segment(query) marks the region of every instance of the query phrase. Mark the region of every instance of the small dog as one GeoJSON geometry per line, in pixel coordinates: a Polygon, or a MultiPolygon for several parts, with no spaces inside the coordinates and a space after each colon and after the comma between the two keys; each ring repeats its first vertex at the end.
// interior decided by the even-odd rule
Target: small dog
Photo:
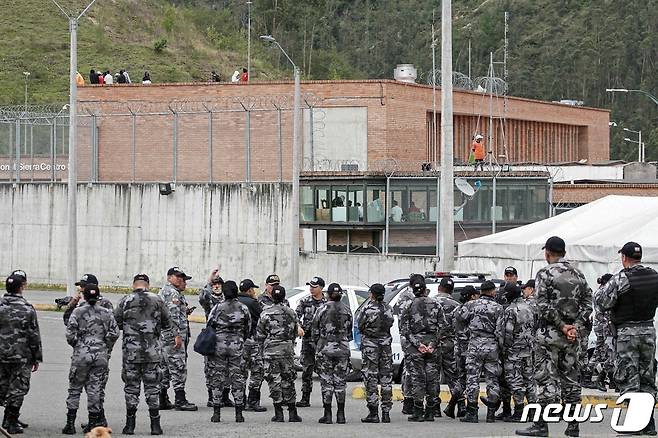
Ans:
{"type": "Polygon", "coordinates": [[[111,438],[112,436],[112,430],[111,428],[99,426],[100,427],[96,427],[89,432],[85,434],[85,438],[111,438]]]}

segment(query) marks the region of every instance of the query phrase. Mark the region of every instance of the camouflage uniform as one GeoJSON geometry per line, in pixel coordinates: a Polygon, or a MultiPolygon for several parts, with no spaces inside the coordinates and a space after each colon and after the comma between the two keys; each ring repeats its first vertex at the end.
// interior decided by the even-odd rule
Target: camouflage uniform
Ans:
{"type": "Polygon", "coordinates": [[[566,324],[576,325],[579,337],[583,335],[585,326],[592,310],[591,291],[582,273],[563,258],[543,268],[537,273],[535,293],[538,323],[535,353],[535,377],[537,385],[537,401],[544,407],[550,403],[579,403],[581,399],[581,387],[579,381],[580,374],[578,356],[580,346],[578,341],[570,343],[562,331],[562,327],[566,324]]]}
{"type": "Polygon", "coordinates": [[[526,397],[529,403],[535,403],[536,397],[534,373],[533,352],[536,336],[536,318],[534,308],[522,297],[517,297],[504,311],[504,367],[505,379],[510,388],[515,405],[522,406],[526,397]]]}
{"type": "Polygon", "coordinates": [[[611,311],[611,319],[616,330],[615,379],[618,389],[621,394],[628,392],[644,392],[649,393],[656,397],[655,371],[654,363],[656,344],[656,334],[653,322],[653,317],[657,303],[656,298],[658,286],[658,274],[649,268],[644,267],[639,263],[616,274],[603,286],[595,293],[595,301],[598,306],[605,311],[611,311]],[[642,279],[648,273],[648,282],[647,286],[651,292],[650,298],[645,300],[642,296],[637,296],[636,282],[633,287],[629,277],[642,279]],[[622,314],[622,306],[627,305],[629,298],[641,304],[634,306],[630,304],[633,317],[625,319],[622,314]]]}
{"type": "MultiPolygon", "coordinates": [[[[24,397],[29,392],[32,365],[43,361],[40,333],[35,309],[23,296],[6,293],[0,301],[0,403],[6,407],[5,416],[10,409],[19,411],[23,403],[24,397]]],[[[15,416],[18,418],[18,411],[15,416]]]]}
{"type": "Polygon", "coordinates": [[[222,393],[225,387],[230,383],[232,393],[236,406],[242,406],[244,402],[244,391],[246,380],[244,369],[244,363],[243,352],[245,339],[249,337],[251,329],[251,319],[249,309],[235,298],[227,300],[213,308],[209,316],[208,325],[216,331],[217,336],[216,351],[215,355],[209,357],[208,363],[209,373],[213,394],[213,400],[214,406],[219,407],[222,401],[222,393]]]}
{"type": "MultiPolygon", "coordinates": [[[[219,295],[213,293],[213,289],[211,284],[207,283],[201,290],[199,294],[199,303],[204,311],[206,320],[208,320],[209,315],[213,307],[218,304],[224,302],[224,298],[223,294],[219,295]]],[[[206,384],[209,394],[209,399],[212,399],[211,393],[212,389],[210,381],[208,362],[208,357],[204,355],[204,375],[206,380],[206,384]]]]}
{"type": "Polygon", "coordinates": [[[503,339],[503,307],[492,297],[482,295],[479,299],[467,302],[459,310],[456,316],[461,327],[468,327],[469,341],[466,356],[466,395],[469,405],[477,407],[480,389],[479,383],[481,374],[483,370],[487,389],[487,400],[492,403],[496,403],[500,397],[499,377],[501,373],[500,355],[503,339]]]}
{"type": "Polygon", "coordinates": [[[449,293],[439,292],[436,299],[443,309],[447,325],[445,330],[441,333],[439,341],[440,345],[439,370],[443,373],[444,380],[447,384],[453,397],[458,394],[457,373],[457,366],[455,352],[455,333],[453,321],[453,313],[461,304],[454,300],[449,293]]]}
{"type": "Polygon", "coordinates": [[[443,309],[435,300],[424,296],[415,297],[410,305],[406,308],[400,316],[400,327],[401,337],[406,338],[407,346],[407,352],[405,352],[405,361],[410,375],[411,391],[415,405],[422,405],[426,395],[428,399],[428,408],[432,407],[438,392],[439,373],[437,367],[437,357],[440,353],[439,336],[448,328],[443,309]],[[435,349],[433,353],[420,353],[418,349],[421,343],[427,346],[432,345],[435,349]]]}
{"type": "Polygon", "coordinates": [[[455,389],[458,398],[462,399],[466,390],[466,354],[468,349],[469,339],[469,335],[468,326],[460,316],[464,312],[466,311],[465,304],[462,304],[454,310],[452,315],[453,325],[455,335],[454,352],[456,368],[455,389]]]}
{"type": "Polygon", "coordinates": [[[402,292],[394,308],[394,312],[398,317],[398,328],[400,335],[400,342],[402,351],[405,358],[403,363],[402,380],[402,391],[406,398],[410,398],[413,396],[411,387],[412,388],[408,362],[405,357],[410,353],[410,344],[407,340],[402,331],[403,329],[400,317],[412,303],[415,297],[410,287],[402,292]]]}
{"type": "Polygon", "coordinates": [[[163,330],[161,334],[163,351],[162,366],[162,376],[161,389],[165,390],[169,388],[171,381],[174,391],[184,391],[187,377],[187,354],[186,350],[189,337],[189,325],[187,317],[187,311],[188,307],[183,293],[177,289],[172,284],[168,283],[161,288],[158,295],[162,298],[169,312],[171,320],[171,324],[169,328],[163,330]],[[179,335],[182,339],[182,346],[178,348],[175,345],[175,337],[179,335]]]}
{"type": "Polygon", "coordinates": [[[385,303],[371,300],[362,310],[357,318],[357,324],[361,334],[362,370],[366,391],[367,406],[377,407],[379,400],[378,384],[381,384],[381,398],[382,412],[390,412],[392,405],[392,377],[393,369],[391,345],[392,341],[390,330],[394,321],[393,312],[390,306],[385,303]]]}
{"type": "Polygon", "coordinates": [[[162,376],[160,365],[162,359],[161,330],[169,328],[171,323],[168,310],[161,299],[156,295],[143,289],[136,289],[129,295],[123,297],[117,306],[114,315],[119,329],[123,331],[123,360],[122,379],[125,385],[124,389],[127,408],[136,410],[138,405],[141,386],[143,381],[146,402],[150,409],[159,409],[159,400],[160,384],[162,376]]]}
{"type": "Polygon", "coordinates": [[[68,410],[78,410],[81,393],[84,387],[87,394],[88,409],[89,413],[100,413],[103,408],[103,397],[110,356],[113,347],[119,336],[119,330],[112,312],[106,308],[84,302],[72,311],[67,325],[66,334],[67,341],[73,348],[69,378],[69,394],[66,402],[68,410]]]}
{"type": "Polygon", "coordinates": [[[312,325],[312,340],[316,344],[317,354],[316,360],[321,383],[321,388],[324,405],[331,405],[334,393],[338,404],[345,403],[346,391],[346,377],[348,372],[350,355],[349,343],[353,338],[353,319],[350,309],[338,301],[329,301],[315,313],[312,325]]]}
{"type": "Polygon", "coordinates": [[[283,404],[290,405],[295,403],[296,395],[294,382],[297,375],[294,365],[294,344],[297,333],[297,317],[294,311],[281,302],[271,306],[264,310],[258,323],[256,331],[256,339],[260,344],[263,354],[265,370],[265,375],[270,391],[270,396],[274,404],[283,404]]]}
{"type": "Polygon", "coordinates": [[[296,309],[296,314],[300,325],[304,331],[304,336],[302,340],[301,355],[300,359],[302,366],[302,393],[312,393],[313,379],[313,375],[316,365],[316,346],[312,339],[312,324],[314,316],[319,308],[328,303],[324,293],[321,299],[317,300],[310,296],[303,298],[299,303],[296,309]]]}
{"type": "MultiPolygon", "coordinates": [[[[258,301],[261,305],[263,309],[263,310],[275,304],[271,297],[268,294],[264,293],[258,297],[258,301]]],[[[290,307],[289,303],[287,299],[284,299],[283,303],[285,306],[290,307]]]]}
{"type": "Polygon", "coordinates": [[[595,349],[590,361],[590,368],[598,373],[606,373],[610,375],[614,372],[615,342],[614,327],[610,319],[610,312],[602,310],[595,304],[595,313],[593,321],[593,330],[596,336],[596,342],[595,349]]]}

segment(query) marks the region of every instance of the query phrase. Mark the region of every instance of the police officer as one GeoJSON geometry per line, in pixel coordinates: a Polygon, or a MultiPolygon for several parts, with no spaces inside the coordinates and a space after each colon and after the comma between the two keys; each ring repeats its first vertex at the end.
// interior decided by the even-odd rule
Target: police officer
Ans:
{"type": "Polygon", "coordinates": [[[261,393],[261,387],[264,376],[262,352],[259,345],[255,339],[256,329],[262,310],[261,304],[255,299],[257,287],[251,279],[244,279],[239,286],[239,291],[238,300],[249,309],[251,320],[250,336],[245,341],[244,345],[245,375],[245,382],[247,372],[250,372],[249,390],[245,405],[245,411],[263,412],[268,411],[266,407],[260,405],[261,393]]]}
{"type": "Polygon", "coordinates": [[[357,318],[357,325],[362,336],[360,348],[362,353],[362,371],[365,385],[367,405],[370,414],[360,420],[364,423],[379,423],[379,394],[378,385],[381,384],[381,402],[382,414],[381,418],[383,423],[390,423],[390,412],[392,405],[392,376],[393,370],[391,344],[392,340],[390,331],[394,321],[393,312],[390,306],[384,302],[385,289],[382,284],[376,283],[369,288],[369,301],[362,310],[357,318]]]}
{"type": "Polygon", "coordinates": [[[332,424],[332,401],[334,394],[337,402],[337,412],[336,423],[345,424],[346,379],[349,366],[350,352],[349,343],[353,338],[353,319],[350,309],[340,302],[344,292],[338,283],[331,283],[326,290],[330,301],[316,312],[312,325],[312,339],[316,343],[317,353],[317,365],[320,377],[324,411],[324,415],[319,419],[319,423],[332,424]]]}
{"type": "Polygon", "coordinates": [[[304,333],[302,340],[301,356],[302,372],[302,396],[301,400],[297,402],[296,407],[310,407],[310,397],[313,386],[313,376],[316,366],[316,346],[312,339],[312,325],[313,319],[318,309],[326,304],[327,300],[323,292],[325,285],[325,281],[320,277],[313,277],[307,284],[309,288],[311,295],[300,300],[296,309],[296,313],[300,326],[304,333]]]}
{"type": "MultiPolygon", "coordinates": [[[[594,302],[595,313],[593,320],[593,330],[596,336],[596,342],[594,352],[590,361],[590,369],[597,371],[595,382],[588,382],[590,387],[606,392],[606,376],[610,378],[610,386],[612,390],[615,387],[613,374],[614,372],[614,327],[610,319],[610,311],[604,311],[594,302]]],[[[607,273],[596,280],[600,288],[604,286],[612,278],[612,274],[607,273]]]]}
{"type": "MultiPolygon", "coordinates": [[[[506,373],[502,371],[499,379],[500,389],[500,395],[502,410],[496,417],[496,420],[504,420],[511,416],[511,402],[512,394],[511,389],[506,379],[506,373]]],[[[498,288],[496,296],[496,301],[503,306],[505,310],[510,303],[507,300],[507,294],[505,288],[508,285],[518,285],[518,273],[515,267],[509,266],[504,269],[504,284],[498,288]]]]}
{"type": "MultiPolygon", "coordinates": [[[[556,236],[549,238],[543,248],[548,265],[537,272],[535,289],[538,324],[535,349],[535,377],[537,385],[537,399],[542,408],[552,403],[570,404],[574,410],[581,399],[581,392],[578,356],[580,346],[579,337],[583,336],[584,328],[592,310],[592,302],[591,291],[582,273],[565,259],[566,249],[564,240],[556,236]]],[[[541,418],[527,429],[515,431],[517,435],[534,436],[548,436],[548,425],[541,418]]],[[[579,436],[579,423],[570,422],[565,432],[566,436],[579,436]]]]}
{"type": "Polygon", "coordinates": [[[439,375],[437,365],[437,356],[440,350],[439,341],[439,334],[448,328],[442,307],[433,299],[426,296],[428,292],[424,278],[416,275],[411,281],[411,288],[414,294],[414,298],[410,305],[404,310],[400,317],[401,335],[405,337],[408,345],[405,361],[409,371],[414,402],[412,416],[407,419],[413,422],[434,421],[434,405],[438,388],[439,375]]]}
{"type": "Polygon", "coordinates": [[[160,290],[158,295],[161,297],[168,309],[172,323],[170,327],[162,331],[163,359],[162,365],[163,375],[160,395],[161,409],[172,409],[167,392],[171,381],[175,394],[174,409],[181,411],[197,411],[197,406],[186,399],[185,387],[187,376],[187,354],[186,350],[189,337],[188,306],[183,293],[186,287],[186,282],[192,278],[186,275],[179,267],[175,266],[167,271],[167,283],[160,290]]]}
{"type": "Polygon", "coordinates": [[[216,350],[215,355],[209,357],[209,367],[214,400],[214,412],[210,422],[221,422],[221,404],[224,387],[230,386],[235,403],[235,422],[245,422],[242,414],[244,403],[245,374],[244,369],[244,343],[251,333],[251,319],[249,309],[238,300],[238,287],[235,282],[230,280],[225,282],[223,289],[225,301],[214,307],[209,316],[208,325],[214,329],[217,335],[216,340],[216,350]]]}
{"type": "MultiPolygon", "coordinates": [[[[458,390],[456,378],[457,374],[456,367],[457,369],[455,354],[455,333],[453,321],[453,313],[461,304],[452,298],[452,293],[454,289],[454,281],[448,277],[443,277],[440,282],[436,299],[443,309],[447,325],[445,330],[440,333],[439,343],[440,347],[439,364],[439,368],[442,373],[451,393],[451,398],[444,412],[448,417],[455,418],[455,411],[458,401],[458,390]]],[[[437,401],[435,407],[435,416],[440,416],[440,398],[437,397],[437,401]]]]}
{"type": "Polygon", "coordinates": [[[284,304],[285,296],[285,289],[279,285],[272,288],[271,296],[274,304],[263,311],[257,325],[256,340],[260,343],[263,353],[266,380],[270,389],[270,393],[274,406],[275,414],[270,421],[277,422],[284,422],[283,405],[288,406],[289,416],[289,422],[301,422],[295,403],[296,395],[294,383],[297,375],[294,365],[294,344],[298,329],[298,323],[297,316],[294,311],[284,304]]]}
{"type": "Polygon", "coordinates": [[[469,335],[469,340],[466,358],[467,384],[466,382],[467,414],[459,421],[478,423],[478,401],[480,389],[479,384],[480,376],[483,371],[486,384],[487,398],[482,400],[487,407],[486,422],[495,422],[495,412],[500,404],[500,392],[499,379],[501,372],[500,357],[503,338],[503,308],[496,300],[496,287],[494,283],[487,280],[482,283],[480,287],[481,293],[480,298],[466,303],[459,311],[456,316],[459,321],[459,325],[468,327],[469,335]]]}
{"type": "MultiPolygon", "coordinates": [[[[210,274],[206,285],[199,291],[199,303],[204,311],[206,320],[208,320],[209,313],[214,306],[224,301],[222,290],[222,288],[224,281],[220,275],[219,277],[219,269],[214,269],[210,274]]],[[[207,356],[204,356],[204,373],[208,395],[207,407],[213,407],[213,401],[212,388],[210,384],[210,380],[208,374],[208,360],[207,356]]],[[[232,407],[234,406],[229,397],[230,388],[226,388],[222,397],[222,404],[225,406],[232,407]]]]}
{"type": "MultiPolygon", "coordinates": [[[[400,317],[412,303],[415,296],[411,286],[414,282],[425,281],[424,276],[417,274],[411,274],[409,284],[399,295],[398,300],[394,308],[394,312],[398,317],[398,328],[400,335],[400,342],[402,351],[405,357],[410,354],[410,345],[403,331],[405,328],[402,324],[400,317]]],[[[413,397],[411,380],[409,370],[408,361],[404,359],[402,374],[402,390],[404,397],[403,401],[402,414],[407,415],[413,414],[414,401],[413,397]]]]}
{"type": "Polygon", "coordinates": [[[455,350],[456,372],[456,388],[457,418],[463,418],[466,414],[464,394],[466,390],[466,356],[468,348],[469,338],[468,324],[457,318],[461,311],[465,311],[464,306],[467,302],[476,300],[480,297],[480,293],[471,285],[466,285],[460,293],[460,307],[454,310],[453,315],[453,325],[455,332],[455,350]]]}
{"type": "MultiPolygon", "coordinates": [[[[270,274],[266,279],[265,284],[265,288],[264,293],[259,296],[258,300],[263,308],[269,307],[274,304],[271,295],[274,287],[280,285],[280,279],[278,275],[274,274],[270,274]]],[[[289,306],[287,299],[284,302],[285,305],[289,306]]]]}
{"type": "Polygon", "coordinates": [[[68,411],[66,424],[61,433],[66,434],[75,434],[75,420],[79,404],[80,396],[84,387],[87,394],[89,421],[83,430],[86,434],[95,427],[103,425],[103,400],[102,395],[107,381],[108,367],[111,351],[119,335],[119,330],[114,318],[112,311],[100,306],[97,301],[100,297],[100,292],[97,284],[90,283],[85,286],[83,293],[84,302],[72,311],[67,325],[66,334],[67,341],[73,348],[69,378],[69,384],[68,397],[66,402],[68,411]]]}
{"type": "Polygon", "coordinates": [[[521,288],[514,283],[506,283],[505,288],[506,301],[511,304],[504,310],[504,328],[503,367],[505,378],[511,391],[514,403],[514,411],[511,416],[504,418],[504,421],[515,422],[521,422],[525,398],[530,403],[536,403],[536,396],[534,374],[533,352],[536,334],[536,321],[534,309],[524,298],[521,288]]]}
{"type": "Polygon", "coordinates": [[[168,310],[163,301],[159,297],[148,290],[150,281],[146,274],[137,274],[133,280],[133,292],[123,297],[117,305],[114,315],[118,328],[123,331],[123,365],[122,374],[127,412],[126,417],[126,423],[122,434],[133,435],[141,387],[143,383],[146,402],[149,408],[152,435],[161,435],[162,431],[160,423],[159,406],[159,393],[161,377],[160,365],[162,358],[161,333],[162,329],[168,329],[171,323],[168,310]]]}
{"type": "Polygon", "coordinates": [[[0,400],[5,404],[3,426],[9,434],[18,434],[23,433],[23,428],[18,420],[23,401],[29,390],[31,372],[36,372],[43,359],[40,333],[35,308],[21,295],[27,283],[25,275],[15,273],[7,278],[5,283],[7,292],[0,300],[0,341],[4,347],[0,349],[0,400]]]}
{"type": "MultiPolygon", "coordinates": [[[[611,312],[611,320],[617,332],[615,364],[615,380],[619,390],[622,395],[628,392],[642,392],[651,394],[656,399],[655,369],[654,362],[656,347],[656,333],[653,323],[658,300],[658,272],[641,264],[642,256],[642,248],[637,242],[628,242],[619,250],[623,270],[616,274],[595,293],[595,302],[602,310],[611,312]]],[[[642,433],[646,435],[656,435],[654,415],[642,433]]]]}

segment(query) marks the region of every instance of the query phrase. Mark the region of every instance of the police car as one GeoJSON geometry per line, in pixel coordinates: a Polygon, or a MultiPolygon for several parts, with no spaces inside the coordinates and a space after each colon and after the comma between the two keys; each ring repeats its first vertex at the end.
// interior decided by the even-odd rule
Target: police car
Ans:
{"type": "MultiPolygon", "coordinates": [[[[460,294],[466,286],[473,286],[476,290],[487,279],[485,274],[475,273],[425,272],[425,276],[426,282],[430,297],[435,297],[438,293],[439,284],[442,278],[451,278],[455,286],[452,294],[454,299],[459,302],[460,294]]],[[[394,379],[397,384],[401,379],[402,367],[404,360],[400,342],[400,334],[398,328],[398,314],[394,314],[394,323],[391,329],[392,341],[392,349],[394,373],[394,379]]],[[[395,311],[398,302],[402,293],[410,290],[409,278],[394,280],[385,285],[387,291],[384,299],[395,311]]],[[[361,355],[359,350],[361,338],[358,328],[355,324],[354,333],[354,348],[357,350],[352,352],[352,365],[354,369],[361,369],[361,355]]],[[[496,279],[490,279],[498,288],[504,284],[504,280],[496,279]]],[[[361,304],[355,313],[357,316],[364,304],[361,304]]]]}

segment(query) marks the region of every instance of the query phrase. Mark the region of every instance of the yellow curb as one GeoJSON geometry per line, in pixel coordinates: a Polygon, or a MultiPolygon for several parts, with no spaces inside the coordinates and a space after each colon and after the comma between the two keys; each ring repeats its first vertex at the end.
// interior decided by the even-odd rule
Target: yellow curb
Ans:
{"type": "Polygon", "coordinates": [[[33,307],[38,311],[63,311],[63,307],[62,309],[58,309],[56,305],[46,304],[33,304],[33,307]]]}
{"type": "Polygon", "coordinates": [[[204,316],[201,316],[192,315],[188,316],[188,321],[191,322],[206,324],[206,320],[204,316]]]}

